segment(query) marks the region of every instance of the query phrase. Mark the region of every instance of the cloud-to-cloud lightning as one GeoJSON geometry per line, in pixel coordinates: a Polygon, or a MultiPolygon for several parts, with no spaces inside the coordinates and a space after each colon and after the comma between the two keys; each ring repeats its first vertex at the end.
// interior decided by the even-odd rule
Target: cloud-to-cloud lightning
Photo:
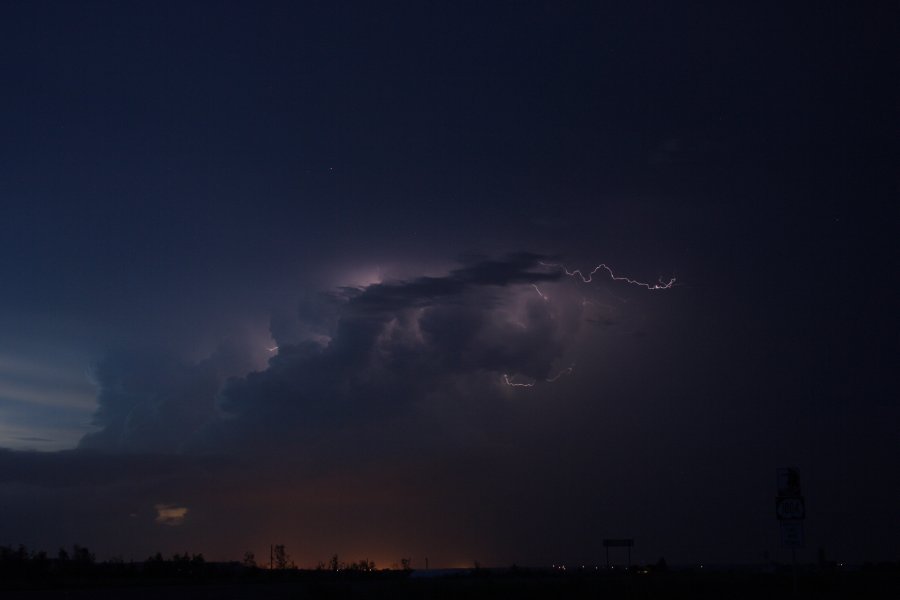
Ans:
{"type": "MultiPolygon", "coordinates": [[[[503,374],[503,380],[505,384],[511,387],[534,387],[539,381],[534,381],[527,383],[521,383],[513,382],[508,374],[503,374]]],[[[564,376],[574,372],[574,366],[562,370],[554,376],[543,380],[545,382],[552,383],[564,376]]]]}
{"type": "Polygon", "coordinates": [[[599,264],[595,267],[585,276],[581,270],[577,269],[571,271],[564,265],[556,263],[550,263],[540,262],[539,264],[543,266],[562,269],[567,276],[580,278],[583,283],[589,283],[593,281],[593,275],[604,269],[612,280],[624,282],[650,290],[661,290],[673,288],[676,278],[672,277],[669,281],[664,281],[660,278],[657,283],[648,283],[635,280],[628,277],[616,275],[610,267],[604,263],[599,264]]]}
{"type": "Polygon", "coordinates": [[[532,286],[541,298],[545,301],[549,301],[549,299],[540,289],[536,284],[532,284],[532,286]]]}
{"type": "MultiPolygon", "coordinates": [[[[586,275],[579,269],[569,270],[564,264],[538,261],[538,265],[562,270],[568,277],[578,278],[584,283],[589,283],[593,281],[593,277],[598,271],[605,270],[613,281],[623,282],[650,290],[660,290],[671,289],[675,284],[676,279],[672,277],[668,282],[661,279],[656,283],[646,283],[624,276],[617,275],[606,263],[600,263],[586,275]]],[[[508,374],[503,374],[502,379],[507,386],[521,388],[529,388],[541,382],[537,380],[530,382],[514,382],[508,374]]],[[[542,381],[550,383],[557,381],[561,377],[570,374],[574,371],[574,367],[569,367],[556,375],[542,381]]],[[[549,301],[547,295],[542,292],[535,283],[530,284],[544,301],[549,301]]]]}

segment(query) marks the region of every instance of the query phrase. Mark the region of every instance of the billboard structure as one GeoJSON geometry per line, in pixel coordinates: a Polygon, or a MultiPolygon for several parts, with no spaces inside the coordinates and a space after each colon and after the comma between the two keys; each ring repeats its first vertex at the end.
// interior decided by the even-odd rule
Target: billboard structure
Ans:
{"type": "Polygon", "coordinates": [[[799,473],[795,467],[777,468],[776,515],[781,527],[781,544],[783,548],[795,549],[804,547],[803,522],[805,515],[805,502],[801,491],[799,473]]]}
{"type": "Polygon", "coordinates": [[[635,543],[633,539],[603,539],[603,545],[606,551],[606,564],[607,570],[610,569],[609,550],[610,547],[623,547],[627,548],[627,568],[630,569],[631,565],[631,549],[635,543]]]}

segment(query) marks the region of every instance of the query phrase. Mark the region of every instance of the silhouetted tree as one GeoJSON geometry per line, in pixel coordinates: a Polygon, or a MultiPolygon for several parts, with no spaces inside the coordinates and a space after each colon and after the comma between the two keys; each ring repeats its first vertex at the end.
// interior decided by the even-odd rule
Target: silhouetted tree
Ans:
{"type": "Polygon", "coordinates": [[[257,566],[255,559],[255,554],[251,551],[247,551],[244,555],[242,563],[244,567],[249,568],[256,568],[257,566]]]}
{"type": "Polygon", "coordinates": [[[74,543],[72,554],[72,560],[81,565],[87,565],[95,563],[95,555],[86,548],[74,543]]]}
{"type": "Polygon", "coordinates": [[[144,564],[145,571],[150,574],[159,574],[164,572],[167,568],[166,562],[161,552],[157,552],[157,553],[147,558],[144,564]]]}
{"type": "Polygon", "coordinates": [[[293,566],[289,556],[286,551],[284,545],[275,545],[273,553],[274,568],[282,570],[293,566]]]}
{"type": "Polygon", "coordinates": [[[340,564],[338,554],[334,554],[331,559],[329,565],[329,569],[332,571],[336,571],[340,570],[340,564]]]}
{"type": "Polygon", "coordinates": [[[401,569],[405,571],[410,571],[412,570],[411,563],[411,559],[409,558],[401,558],[401,569]]]}
{"type": "Polygon", "coordinates": [[[358,571],[364,571],[362,572],[373,571],[375,568],[375,564],[367,559],[364,559],[354,563],[351,563],[348,567],[349,570],[358,571]]]}

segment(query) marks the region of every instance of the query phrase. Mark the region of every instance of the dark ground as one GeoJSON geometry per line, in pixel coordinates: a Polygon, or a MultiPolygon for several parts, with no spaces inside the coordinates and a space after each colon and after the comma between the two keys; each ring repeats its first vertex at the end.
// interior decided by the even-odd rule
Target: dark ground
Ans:
{"type": "Polygon", "coordinates": [[[401,574],[348,575],[305,572],[274,578],[262,573],[260,577],[197,581],[153,581],[149,580],[68,582],[51,589],[8,589],[0,592],[2,599],[105,599],[122,598],[179,600],[188,598],[199,600],[251,598],[290,599],[314,598],[439,599],[468,598],[634,598],[638,599],[675,598],[708,599],[843,598],[900,598],[900,571],[894,566],[845,572],[803,573],[798,579],[798,592],[794,597],[792,573],[686,572],[614,574],[575,573],[559,574],[542,571],[492,572],[471,572],[439,577],[412,577],[401,574]]]}

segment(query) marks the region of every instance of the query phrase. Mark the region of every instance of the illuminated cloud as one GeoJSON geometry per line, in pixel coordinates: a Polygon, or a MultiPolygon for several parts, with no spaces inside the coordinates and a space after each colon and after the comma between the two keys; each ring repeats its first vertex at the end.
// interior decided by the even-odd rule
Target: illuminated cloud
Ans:
{"type": "Polygon", "coordinates": [[[294,447],[302,437],[272,435],[280,431],[325,431],[405,414],[415,405],[426,408],[431,394],[448,387],[467,397],[496,393],[504,374],[542,381],[556,379],[571,361],[562,362],[583,311],[579,302],[546,303],[533,289],[536,284],[555,286],[565,274],[541,265],[542,256],[519,252],[499,258],[473,257],[443,274],[390,281],[302,297],[294,314],[273,313],[270,328],[273,344],[267,369],[247,373],[247,361],[239,344],[225,344],[205,360],[191,362],[158,352],[124,352],[110,355],[93,370],[100,390],[94,422],[100,429],[85,436],[80,448],[137,452],[192,452],[231,453],[238,438],[243,452],[254,453],[261,442],[268,446],[274,438],[294,447]]]}
{"type": "Polygon", "coordinates": [[[172,504],[156,504],[155,507],[157,514],[155,521],[156,523],[167,526],[179,526],[184,522],[188,512],[188,508],[179,506],[172,504]]]}
{"type": "MultiPolygon", "coordinates": [[[[438,458],[459,447],[494,446],[503,420],[497,418],[513,400],[523,407],[574,393],[585,383],[573,366],[582,359],[584,349],[618,332],[595,326],[597,302],[585,300],[606,286],[601,282],[589,287],[572,281],[562,269],[546,267],[541,255],[518,253],[496,258],[472,257],[442,273],[302,296],[294,312],[273,313],[270,334],[277,352],[271,352],[266,369],[235,374],[241,349],[226,345],[205,359],[195,363],[160,353],[125,352],[109,356],[94,369],[100,392],[95,422],[99,430],[84,437],[80,449],[113,452],[222,456],[252,460],[278,453],[311,458],[320,472],[345,471],[348,457],[372,467],[391,464],[405,450],[438,458]]],[[[620,292],[645,297],[645,289],[620,292]]],[[[619,316],[611,313],[605,324],[618,322],[619,316]]]]}

